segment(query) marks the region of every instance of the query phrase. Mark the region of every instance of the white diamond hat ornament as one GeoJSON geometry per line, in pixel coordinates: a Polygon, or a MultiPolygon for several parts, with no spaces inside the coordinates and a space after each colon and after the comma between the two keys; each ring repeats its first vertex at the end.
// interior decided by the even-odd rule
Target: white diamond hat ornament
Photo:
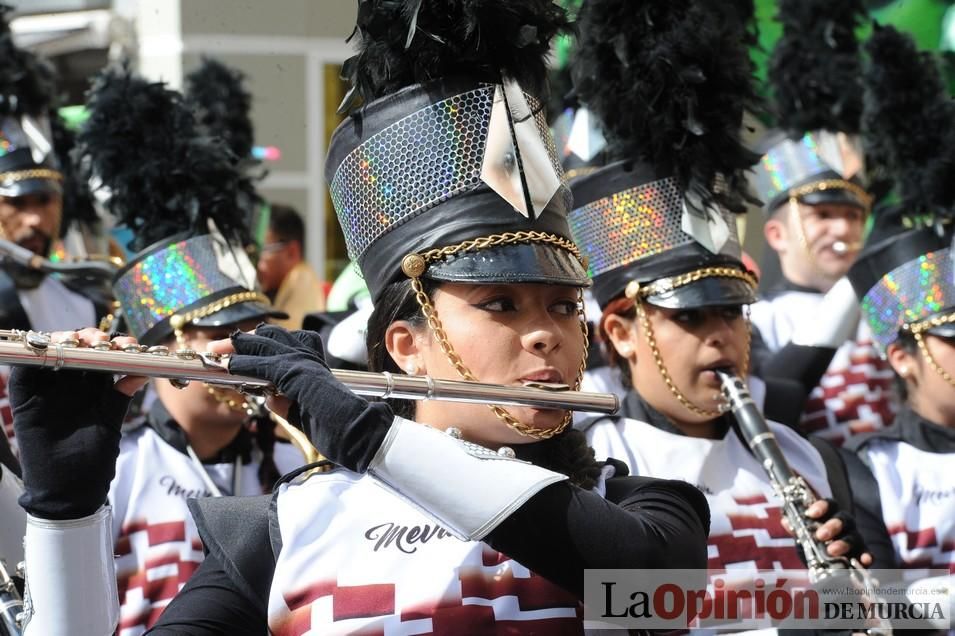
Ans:
{"type": "Polygon", "coordinates": [[[496,86],[481,174],[481,179],[493,190],[512,205],[517,212],[530,219],[534,219],[541,214],[561,186],[561,177],[554,168],[546,143],[542,138],[533,113],[520,86],[513,80],[505,79],[504,84],[496,86]]]}
{"type": "Polygon", "coordinates": [[[730,239],[730,228],[725,217],[716,204],[703,202],[699,194],[689,187],[684,197],[681,229],[709,251],[715,254],[719,254],[730,239]]]}
{"type": "Polygon", "coordinates": [[[21,125],[30,145],[32,158],[35,163],[41,164],[53,150],[52,141],[52,133],[49,122],[45,117],[38,119],[28,115],[21,116],[21,125]]]}
{"type": "Polygon", "coordinates": [[[599,127],[597,120],[588,109],[582,107],[576,111],[567,143],[568,150],[585,162],[589,162],[602,150],[607,146],[606,141],[599,127]]]}

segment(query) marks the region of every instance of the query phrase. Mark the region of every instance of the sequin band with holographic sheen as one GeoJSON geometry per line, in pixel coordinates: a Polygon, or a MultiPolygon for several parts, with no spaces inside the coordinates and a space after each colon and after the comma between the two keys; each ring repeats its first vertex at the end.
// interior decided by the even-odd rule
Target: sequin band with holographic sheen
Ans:
{"type": "MultiPolygon", "coordinates": [[[[479,186],[495,89],[491,84],[441,100],[408,115],[372,136],[351,152],[338,167],[330,185],[330,192],[344,235],[349,257],[357,262],[375,240],[398,225],[450,198],[479,186]]],[[[560,163],[542,110],[534,98],[527,96],[556,173],[562,175],[560,163]]]]}
{"type": "Polygon", "coordinates": [[[755,177],[754,181],[758,196],[767,203],[783,192],[815,175],[838,170],[825,162],[820,155],[818,135],[806,134],[799,141],[786,139],[776,144],[765,154],[754,168],[755,177]]]}
{"type": "Polygon", "coordinates": [[[223,273],[218,262],[216,245],[211,235],[200,235],[174,243],[148,255],[128,269],[113,285],[114,293],[121,304],[123,315],[131,332],[139,337],[161,321],[173,315],[183,308],[212,294],[243,285],[223,273]]]}
{"type": "Polygon", "coordinates": [[[24,133],[18,120],[12,117],[2,117],[0,120],[0,157],[13,152],[22,147],[28,147],[28,141],[24,133]]]}
{"type": "MultiPolygon", "coordinates": [[[[682,230],[683,206],[683,195],[674,178],[666,178],[622,191],[595,201],[572,211],[568,219],[574,240],[589,261],[589,275],[593,277],[641,259],[695,241],[692,237],[682,230]]],[[[736,224],[730,214],[726,220],[735,241],[736,224]]]]}
{"type": "Polygon", "coordinates": [[[861,304],[863,315],[867,321],[875,341],[884,349],[897,339],[901,326],[922,320],[955,305],[955,284],[949,247],[933,252],[927,253],[896,268],[887,274],[866,293],[861,304]]]}
{"type": "MultiPolygon", "coordinates": [[[[815,177],[830,179],[834,176],[848,180],[864,177],[864,158],[858,137],[841,133],[820,130],[805,134],[800,140],[783,139],[771,147],[753,168],[752,185],[767,206],[780,195],[798,186],[812,183],[815,177]]],[[[859,201],[865,206],[866,201],[859,201]]]]}

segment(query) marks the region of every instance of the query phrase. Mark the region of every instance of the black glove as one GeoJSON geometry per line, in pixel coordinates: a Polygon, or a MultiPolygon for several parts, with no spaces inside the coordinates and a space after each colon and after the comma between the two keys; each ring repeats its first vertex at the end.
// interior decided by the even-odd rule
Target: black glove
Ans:
{"type": "MultiPolygon", "coordinates": [[[[837,502],[831,498],[827,498],[828,507],[824,517],[809,520],[813,535],[816,529],[831,519],[838,519],[842,521],[842,531],[836,536],[830,539],[827,544],[836,541],[843,541],[849,545],[849,550],[843,557],[859,559],[867,551],[864,539],[858,529],[853,517],[847,512],[841,510],[837,502]]],[[[801,546],[799,552],[801,560],[805,563],[805,558],[801,546]]]]}
{"type": "Polygon", "coordinates": [[[289,421],[306,432],[315,448],[332,462],[359,473],[364,472],[380,447],[394,419],[391,409],[386,403],[370,403],[347,389],[331,372],[325,363],[321,339],[317,333],[308,331],[290,332],[280,327],[262,324],[258,326],[254,335],[237,332],[231,336],[235,352],[229,364],[230,372],[268,380],[293,403],[289,413],[289,421]]]}
{"type": "Polygon", "coordinates": [[[55,371],[17,366],[11,373],[9,384],[10,401],[13,409],[15,434],[19,445],[25,493],[20,497],[19,504],[33,516],[50,519],[75,519],[93,514],[106,502],[118,455],[122,423],[131,398],[114,389],[112,375],[103,372],[55,371]]]}

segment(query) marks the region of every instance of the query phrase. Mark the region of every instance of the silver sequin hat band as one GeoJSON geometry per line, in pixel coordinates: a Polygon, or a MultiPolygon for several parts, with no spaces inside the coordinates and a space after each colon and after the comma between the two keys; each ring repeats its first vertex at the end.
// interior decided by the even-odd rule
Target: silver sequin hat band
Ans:
{"type": "MultiPolygon", "coordinates": [[[[373,296],[402,275],[400,265],[403,256],[503,232],[543,232],[570,238],[566,217],[571,205],[570,191],[562,181],[562,170],[541,108],[534,98],[515,90],[515,85],[480,84],[471,78],[452,78],[410,87],[367,105],[361,112],[345,121],[332,138],[325,172],[350,258],[357,262],[373,296]],[[525,197],[520,194],[520,184],[528,184],[525,197]]],[[[523,257],[527,271],[513,271],[514,279],[538,280],[545,271],[523,257]]],[[[582,267],[565,275],[585,282],[582,267]]],[[[484,275],[476,268],[474,282],[481,283],[484,275]]]]}
{"type": "Polygon", "coordinates": [[[864,159],[859,139],[853,136],[821,130],[807,133],[800,139],[792,139],[779,132],[771,134],[764,140],[761,160],[753,167],[751,183],[757,195],[764,203],[766,212],[771,213],[787,200],[790,192],[798,188],[810,192],[802,197],[808,204],[826,201],[841,202],[868,208],[868,201],[860,196],[861,188],[856,184],[864,178],[864,159]],[[833,186],[817,190],[811,186],[816,182],[823,184],[827,183],[833,186]],[[849,183],[845,188],[837,187],[838,180],[849,183]]]}

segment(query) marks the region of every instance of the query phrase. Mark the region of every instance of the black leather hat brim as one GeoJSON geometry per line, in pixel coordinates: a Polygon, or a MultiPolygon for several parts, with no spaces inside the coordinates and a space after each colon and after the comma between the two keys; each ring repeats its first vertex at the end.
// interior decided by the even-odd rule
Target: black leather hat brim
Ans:
{"type": "Polygon", "coordinates": [[[191,324],[204,327],[222,327],[236,325],[242,322],[254,320],[264,320],[269,318],[280,319],[288,319],[288,314],[258,302],[243,302],[226,307],[205,317],[192,320],[191,324]]]}
{"type": "Polygon", "coordinates": [[[541,283],[585,287],[590,285],[590,280],[581,264],[574,255],[559,247],[541,243],[526,243],[499,246],[459,253],[430,265],[424,275],[428,278],[439,281],[478,284],[541,283]]]}
{"type": "Polygon", "coordinates": [[[681,309],[744,305],[753,303],[757,301],[755,289],[744,280],[735,278],[712,276],[676,288],[661,294],[653,295],[646,297],[645,302],[662,308],[681,309]]]}
{"type": "Polygon", "coordinates": [[[808,205],[833,204],[850,205],[862,209],[866,209],[865,203],[858,198],[852,191],[842,188],[836,188],[813,192],[802,196],[799,200],[808,205]]]}
{"type": "MultiPolygon", "coordinates": [[[[860,199],[852,190],[837,187],[816,191],[801,195],[798,200],[807,205],[816,205],[825,203],[850,205],[864,210],[867,209],[867,202],[860,199]]],[[[781,192],[768,202],[764,209],[768,215],[772,215],[788,201],[790,191],[818,182],[844,179],[840,174],[830,170],[813,175],[781,192]]],[[[849,181],[861,186],[859,179],[854,177],[849,181]]]]}
{"type": "Polygon", "coordinates": [[[11,197],[18,197],[36,194],[62,194],[62,189],[60,184],[56,181],[49,179],[27,179],[10,184],[7,186],[0,185],[0,196],[11,197]]]}
{"type": "Polygon", "coordinates": [[[955,338],[955,323],[944,323],[944,324],[928,329],[926,333],[948,339],[951,339],[955,338]]]}

